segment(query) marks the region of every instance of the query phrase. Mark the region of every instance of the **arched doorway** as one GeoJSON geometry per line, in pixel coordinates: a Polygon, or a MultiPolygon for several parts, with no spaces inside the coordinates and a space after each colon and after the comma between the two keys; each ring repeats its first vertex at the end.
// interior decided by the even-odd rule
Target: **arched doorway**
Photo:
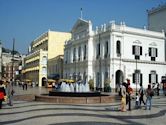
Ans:
{"type": "Polygon", "coordinates": [[[42,86],[45,86],[46,84],[47,80],[44,76],[42,79],[42,86]]]}
{"type": "Polygon", "coordinates": [[[120,85],[124,80],[123,72],[121,70],[117,70],[116,73],[116,82],[115,91],[118,92],[118,87],[119,89],[120,85]]]}

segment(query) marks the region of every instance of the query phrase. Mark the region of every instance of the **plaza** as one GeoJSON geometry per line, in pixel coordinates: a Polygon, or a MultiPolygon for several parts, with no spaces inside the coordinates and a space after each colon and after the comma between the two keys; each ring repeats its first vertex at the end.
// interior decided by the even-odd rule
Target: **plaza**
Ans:
{"type": "MultiPolygon", "coordinates": [[[[118,100],[112,103],[94,104],[59,104],[42,102],[32,101],[31,100],[27,101],[15,100],[12,108],[4,103],[3,107],[4,108],[0,110],[0,125],[35,125],[33,124],[40,125],[165,125],[166,121],[166,98],[161,93],[160,96],[154,96],[152,102],[153,102],[152,109],[150,110],[144,110],[144,106],[140,109],[134,109],[134,100],[132,100],[132,111],[122,112],[119,111],[120,105],[120,100],[118,100]]],[[[25,96],[31,94],[35,94],[46,93],[50,90],[48,90],[44,88],[28,88],[28,91],[24,90],[24,91],[18,87],[14,87],[16,91],[15,96],[21,95],[25,96]]]]}

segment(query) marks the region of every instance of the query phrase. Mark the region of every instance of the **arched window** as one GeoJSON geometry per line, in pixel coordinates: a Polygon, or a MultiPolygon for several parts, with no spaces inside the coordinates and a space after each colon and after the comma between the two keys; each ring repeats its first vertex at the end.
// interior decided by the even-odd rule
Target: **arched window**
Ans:
{"type": "Polygon", "coordinates": [[[121,54],[121,42],[118,40],[116,44],[116,50],[117,56],[120,56],[121,54]]]}

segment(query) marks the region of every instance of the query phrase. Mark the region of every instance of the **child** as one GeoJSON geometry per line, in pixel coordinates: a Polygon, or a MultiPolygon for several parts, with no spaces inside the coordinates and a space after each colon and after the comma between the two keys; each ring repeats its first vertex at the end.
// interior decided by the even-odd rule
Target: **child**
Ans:
{"type": "Polygon", "coordinates": [[[138,109],[139,107],[139,97],[137,92],[136,95],[136,101],[135,108],[138,109]]]}

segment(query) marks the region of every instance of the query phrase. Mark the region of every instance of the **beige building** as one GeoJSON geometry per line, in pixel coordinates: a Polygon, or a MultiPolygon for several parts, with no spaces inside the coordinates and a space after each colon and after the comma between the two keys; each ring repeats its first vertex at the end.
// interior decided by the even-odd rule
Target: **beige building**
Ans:
{"type": "Polygon", "coordinates": [[[32,42],[29,48],[29,54],[25,57],[24,62],[25,63],[24,66],[23,75],[24,73],[24,79],[27,79],[37,83],[40,86],[44,86],[48,75],[49,74],[47,69],[49,69],[49,63],[48,65],[49,60],[50,60],[58,56],[59,55],[63,55],[64,45],[65,41],[71,38],[71,34],[69,33],[62,32],[48,31],[40,36],[34,40],[32,42]]]}
{"type": "Polygon", "coordinates": [[[51,78],[57,78],[55,77],[63,78],[63,60],[64,56],[62,55],[60,55],[56,57],[49,60],[48,61],[48,76],[51,78]]]}

